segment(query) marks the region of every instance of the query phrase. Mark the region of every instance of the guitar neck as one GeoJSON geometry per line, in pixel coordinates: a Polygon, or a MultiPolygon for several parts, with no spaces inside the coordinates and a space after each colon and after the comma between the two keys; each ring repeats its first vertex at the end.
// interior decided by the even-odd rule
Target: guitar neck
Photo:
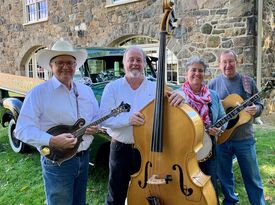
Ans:
{"type": "Polygon", "coordinates": [[[223,117],[220,119],[213,125],[210,127],[216,127],[218,128],[224,125],[225,123],[229,121],[240,112],[252,103],[261,98],[261,95],[262,91],[257,93],[245,101],[241,104],[237,106],[223,117]]]}
{"type": "Polygon", "coordinates": [[[109,113],[111,114],[106,115],[99,119],[91,123],[80,128],[73,133],[72,133],[76,138],[79,137],[83,136],[85,134],[85,130],[90,126],[95,126],[106,120],[111,117],[115,115],[114,113],[109,113]]]}

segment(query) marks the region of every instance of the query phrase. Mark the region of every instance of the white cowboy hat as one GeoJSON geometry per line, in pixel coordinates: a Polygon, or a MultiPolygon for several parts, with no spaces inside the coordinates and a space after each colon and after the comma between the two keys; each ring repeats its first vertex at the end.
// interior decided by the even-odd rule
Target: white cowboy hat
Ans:
{"type": "Polygon", "coordinates": [[[57,41],[56,42],[52,47],[52,49],[45,49],[38,51],[37,56],[37,63],[43,68],[51,71],[50,62],[51,59],[57,56],[64,55],[68,55],[73,56],[76,60],[76,64],[77,64],[76,68],[78,68],[82,66],[87,58],[87,51],[83,49],[74,49],[72,45],[69,42],[62,39],[57,41]]]}

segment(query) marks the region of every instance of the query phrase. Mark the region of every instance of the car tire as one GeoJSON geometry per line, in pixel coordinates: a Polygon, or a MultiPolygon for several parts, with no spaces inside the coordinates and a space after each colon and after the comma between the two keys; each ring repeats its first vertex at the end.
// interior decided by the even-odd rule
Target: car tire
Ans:
{"type": "Polygon", "coordinates": [[[26,144],[19,140],[15,137],[14,132],[16,124],[15,120],[13,119],[11,119],[8,126],[8,132],[9,142],[11,147],[14,152],[18,153],[22,153],[26,152],[27,146],[26,144]]]}

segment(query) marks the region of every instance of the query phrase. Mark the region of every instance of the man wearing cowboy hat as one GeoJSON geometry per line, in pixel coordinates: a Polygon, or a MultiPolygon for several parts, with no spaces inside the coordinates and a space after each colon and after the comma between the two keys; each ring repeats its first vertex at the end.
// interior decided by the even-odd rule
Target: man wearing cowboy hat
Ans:
{"type": "MultiPolygon", "coordinates": [[[[68,42],[64,40],[58,40],[51,49],[40,50],[37,54],[37,62],[41,67],[52,71],[53,77],[47,81],[33,88],[27,95],[24,101],[18,120],[16,130],[16,137],[22,141],[36,147],[40,152],[42,146],[48,146],[60,149],[73,148],[78,140],[70,133],[64,133],[57,135],[51,135],[46,131],[58,125],[72,125],[80,118],[85,119],[86,123],[90,123],[98,116],[99,110],[98,104],[91,88],[85,85],[74,82],[72,80],[76,69],[83,65],[87,57],[87,52],[84,50],[77,50],[68,42]]],[[[97,126],[87,128],[84,136],[75,156],[59,164],[41,155],[41,163],[47,202],[48,205],[85,205],[89,155],[87,150],[93,139],[92,135],[97,132],[97,126]]]]}

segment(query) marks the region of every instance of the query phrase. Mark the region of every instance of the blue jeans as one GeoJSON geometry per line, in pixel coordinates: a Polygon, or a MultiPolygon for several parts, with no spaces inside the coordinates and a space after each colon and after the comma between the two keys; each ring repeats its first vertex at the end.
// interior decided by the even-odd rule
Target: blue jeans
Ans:
{"type": "Polygon", "coordinates": [[[85,205],[86,197],[86,191],[88,171],[89,154],[87,150],[83,155],[76,156],[62,163],[60,166],[48,159],[42,156],[41,158],[42,172],[44,182],[47,204],[48,205],[85,205]]]}
{"type": "Polygon", "coordinates": [[[224,143],[217,146],[217,175],[220,180],[223,193],[225,197],[223,203],[225,205],[234,205],[239,201],[237,196],[234,193],[234,180],[232,160],[234,155],[236,156],[240,169],[244,183],[245,187],[249,200],[252,205],[265,205],[263,188],[260,176],[257,159],[256,160],[255,139],[250,137],[249,139],[241,140],[237,141],[229,140],[224,143]]]}
{"type": "Polygon", "coordinates": [[[138,171],[140,164],[140,156],[137,150],[132,148],[132,144],[125,144],[117,141],[115,142],[112,141],[110,146],[109,169],[109,174],[108,191],[105,203],[107,205],[124,205],[127,194],[130,179],[130,175],[138,171]]]}

